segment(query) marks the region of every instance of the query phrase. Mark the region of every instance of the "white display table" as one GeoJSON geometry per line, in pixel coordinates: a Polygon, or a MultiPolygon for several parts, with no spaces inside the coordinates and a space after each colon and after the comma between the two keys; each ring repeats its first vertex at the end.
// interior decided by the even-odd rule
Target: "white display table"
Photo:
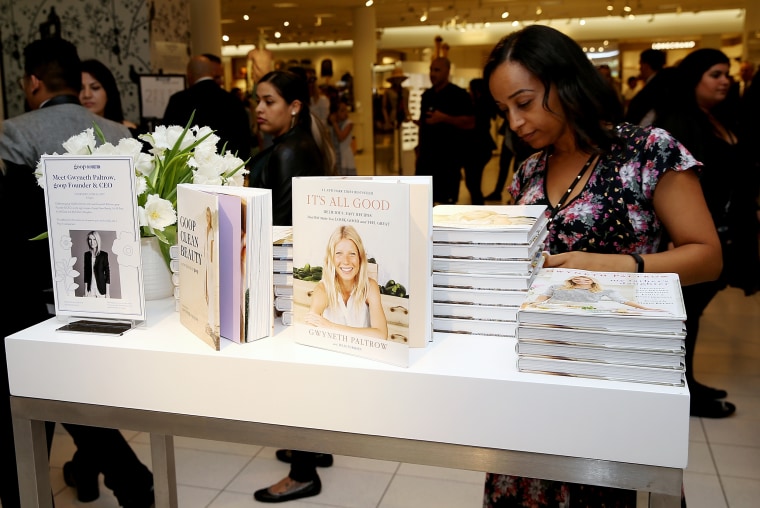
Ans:
{"type": "Polygon", "coordinates": [[[5,339],[23,505],[51,507],[51,500],[43,421],[48,420],[150,432],[157,507],[173,507],[177,505],[173,447],[173,435],[334,453],[380,459],[619,487],[651,492],[650,501],[658,506],[680,506],[680,490],[688,452],[689,394],[687,389],[516,372],[515,340],[481,337],[455,337],[433,342],[425,350],[413,350],[409,369],[296,344],[292,328],[279,329],[274,337],[242,345],[223,341],[223,351],[216,352],[180,325],[172,298],[148,304],[148,324],[119,337],[55,332],[62,323],[53,318],[5,339]]]}

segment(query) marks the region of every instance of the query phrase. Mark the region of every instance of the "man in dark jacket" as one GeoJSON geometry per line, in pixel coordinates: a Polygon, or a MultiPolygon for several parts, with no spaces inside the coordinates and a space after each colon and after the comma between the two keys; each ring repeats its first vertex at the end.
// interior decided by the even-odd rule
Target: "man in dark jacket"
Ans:
{"type": "Polygon", "coordinates": [[[187,67],[188,89],[172,94],[167,105],[162,122],[165,125],[174,125],[185,126],[194,112],[193,125],[210,127],[220,139],[217,149],[221,152],[223,147],[244,161],[250,158],[252,135],[247,113],[242,103],[230,93],[223,89],[218,82],[221,72],[221,61],[212,55],[198,55],[192,57],[187,67]]]}

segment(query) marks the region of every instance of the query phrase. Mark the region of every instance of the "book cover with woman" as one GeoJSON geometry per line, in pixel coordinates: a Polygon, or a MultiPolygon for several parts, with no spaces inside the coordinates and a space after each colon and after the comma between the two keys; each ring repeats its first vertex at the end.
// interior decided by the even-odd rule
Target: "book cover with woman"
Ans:
{"type": "Polygon", "coordinates": [[[430,265],[424,270],[424,259],[430,259],[431,212],[429,179],[424,183],[415,177],[408,182],[423,183],[417,188],[414,184],[371,177],[293,178],[293,246],[294,320],[298,342],[404,366],[409,362],[409,347],[424,347],[430,339],[432,317],[430,265]],[[412,271],[412,259],[423,259],[412,271]]]}

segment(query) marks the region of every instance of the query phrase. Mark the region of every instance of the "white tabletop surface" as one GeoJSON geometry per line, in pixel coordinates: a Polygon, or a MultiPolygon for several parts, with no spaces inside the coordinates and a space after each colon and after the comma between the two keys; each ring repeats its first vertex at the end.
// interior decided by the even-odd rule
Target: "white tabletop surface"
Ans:
{"type": "Polygon", "coordinates": [[[18,396],[346,432],[678,468],[687,467],[690,396],[687,388],[584,379],[516,372],[515,339],[484,337],[454,337],[433,341],[427,348],[411,350],[410,368],[403,368],[295,343],[292,328],[279,328],[273,337],[242,345],[224,341],[222,351],[216,352],[180,325],[173,299],[149,302],[147,324],[116,337],[55,331],[63,322],[52,319],[5,338],[11,394],[18,396]]]}

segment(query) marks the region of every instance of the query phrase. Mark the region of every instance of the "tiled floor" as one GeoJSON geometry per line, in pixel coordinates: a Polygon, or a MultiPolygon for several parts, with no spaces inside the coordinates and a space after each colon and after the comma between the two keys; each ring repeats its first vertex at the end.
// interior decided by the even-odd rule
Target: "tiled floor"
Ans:
{"type": "MultiPolygon", "coordinates": [[[[708,308],[704,317],[695,363],[699,379],[706,384],[727,389],[730,399],[738,408],[735,416],[722,420],[691,418],[689,466],[685,474],[685,491],[689,508],[755,508],[760,505],[760,294],[748,298],[733,288],[721,292],[708,308]]],[[[288,503],[288,508],[477,508],[481,506],[484,475],[480,473],[338,456],[333,467],[319,470],[324,492],[318,496],[288,503]]],[[[272,448],[175,438],[179,505],[183,508],[209,507],[218,508],[248,507],[257,504],[251,493],[278,480],[288,473],[288,465],[276,461],[272,448]]],[[[98,500],[85,505],[77,502],[73,491],[64,485],[61,467],[75,450],[68,434],[60,430],[56,435],[51,456],[51,477],[56,507],[117,508],[116,500],[101,483],[101,495],[98,500]]],[[[150,465],[149,437],[145,434],[123,431],[142,461],[150,465]]],[[[483,187],[486,193],[491,192],[497,170],[495,157],[486,170],[483,187]]],[[[459,203],[467,203],[469,198],[463,186],[459,203]]],[[[362,168],[363,157],[359,155],[357,164],[363,174],[372,172],[362,168]]]]}

